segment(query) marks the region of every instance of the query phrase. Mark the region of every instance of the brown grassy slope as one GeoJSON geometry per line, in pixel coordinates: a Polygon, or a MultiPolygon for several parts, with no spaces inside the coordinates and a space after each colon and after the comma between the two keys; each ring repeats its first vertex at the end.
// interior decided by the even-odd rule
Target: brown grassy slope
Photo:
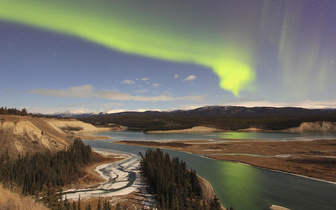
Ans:
{"type": "Polygon", "coordinates": [[[0,210],[45,210],[49,209],[45,207],[42,204],[34,202],[32,197],[26,196],[21,196],[15,193],[14,193],[7,189],[0,186],[0,210]]]}

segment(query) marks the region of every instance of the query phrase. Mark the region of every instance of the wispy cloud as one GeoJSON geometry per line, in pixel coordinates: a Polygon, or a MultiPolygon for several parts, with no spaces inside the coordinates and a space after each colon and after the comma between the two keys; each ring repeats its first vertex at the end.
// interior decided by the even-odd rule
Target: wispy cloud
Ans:
{"type": "Polygon", "coordinates": [[[174,75],[174,79],[176,79],[180,77],[178,76],[180,75],[176,74],[174,75]]]}
{"type": "Polygon", "coordinates": [[[75,114],[83,113],[87,113],[91,112],[91,110],[84,108],[78,107],[80,108],[72,108],[58,107],[26,107],[30,113],[37,113],[50,114],[54,114],[58,112],[72,113],[75,114]]]}
{"type": "Polygon", "coordinates": [[[182,80],[182,81],[189,82],[192,87],[195,83],[194,81],[198,78],[195,76],[195,75],[191,75],[189,76],[182,80]]]}
{"type": "Polygon", "coordinates": [[[66,89],[54,90],[56,89],[33,89],[26,92],[31,93],[33,93],[45,96],[63,97],[74,98],[87,98],[92,97],[94,96],[93,91],[94,91],[94,87],[91,85],[82,85],[84,86],[80,86],[70,87],[66,89]]]}
{"type": "Polygon", "coordinates": [[[143,81],[147,81],[151,79],[149,78],[142,78],[139,80],[143,81]]]}
{"type": "Polygon", "coordinates": [[[113,102],[109,103],[78,103],[62,105],[62,107],[69,108],[73,108],[84,107],[82,106],[87,107],[98,107],[96,106],[108,107],[123,106],[124,104],[125,103],[117,102],[113,102]]]}
{"type": "Polygon", "coordinates": [[[95,97],[98,98],[102,98],[117,101],[139,101],[148,102],[169,101],[196,101],[200,102],[206,97],[205,95],[201,96],[174,96],[171,94],[164,94],[157,96],[145,96],[133,95],[126,93],[114,91],[107,90],[101,91],[103,90],[97,90],[91,85],[85,85],[83,86],[70,87],[66,89],[57,90],[49,89],[36,89],[27,91],[28,93],[32,93],[41,95],[46,96],[61,97],[84,98],[91,98],[95,97]]]}
{"type": "Polygon", "coordinates": [[[203,104],[190,104],[182,105],[177,109],[184,110],[188,110],[195,109],[200,107],[209,106],[209,104],[205,104],[201,103],[203,104]]]}
{"type": "Polygon", "coordinates": [[[160,86],[158,83],[154,83],[152,86],[156,88],[160,86]]]}
{"type": "Polygon", "coordinates": [[[126,80],[121,81],[122,84],[134,84],[135,85],[136,84],[135,81],[126,79],[126,80]]]}
{"type": "Polygon", "coordinates": [[[203,101],[205,97],[206,96],[179,96],[177,97],[165,95],[153,96],[137,96],[124,93],[109,91],[100,91],[102,92],[97,92],[97,96],[107,99],[111,100],[126,101],[141,101],[146,102],[171,101],[203,101]]]}
{"type": "Polygon", "coordinates": [[[85,113],[96,112],[94,113],[102,112],[105,110],[109,110],[113,108],[113,107],[117,107],[124,106],[124,103],[116,102],[113,102],[109,103],[80,103],[70,104],[60,105],[56,105],[53,107],[26,107],[30,113],[35,113],[54,114],[59,112],[76,114],[85,113]]]}
{"type": "Polygon", "coordinates": [[[187,77],[182,81],[193,81],[197,79],[198,78],[194,75],[191,75],[187,77]]]}
{"type": "Polygon", "coordinates": [[[144,93],[148,92],[148,89],[143,89],[135,91],[137,93],[144,93]]]}
{"type": "Polygon", "coordinates": [[[130,112],[138,112],[153,111],[162,111],[159,109],[138,109],[134,110],[118,109],[112,109],[114,110],[110,110],[105,113],[109,113],[110,114],[114,113],[127,112],[125,111],[130,112]]]}

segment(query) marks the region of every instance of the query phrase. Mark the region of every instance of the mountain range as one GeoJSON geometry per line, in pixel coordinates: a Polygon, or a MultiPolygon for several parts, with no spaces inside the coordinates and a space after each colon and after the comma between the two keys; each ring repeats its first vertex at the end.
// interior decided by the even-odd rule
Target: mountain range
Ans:
{"type": "Polygon", "coordinates": [[[97,114],[91,113],[75,115],[70,116],[95,125],[104,125],[115,124],[125,126],[134,130],[146,131],[161,130],[182,129],[191,128],[195,126],[207,126],[220,129],[229,130],[245,129],[253,127],[270,130],[281,130],[300,126],[304,122],[310,122],[327,121],[336,122],[336,109],[309,109],[290,107],[279,108],[271,107],[255,107],[251,108],[238,106],[207,106],[189,110],[157,111],[133,112],[125,112],[109,114],[107,113],[101,113],[97,114]]]}
{"type": "Polygon", "coordinates": [[[86,113],[82,111],[78,111],[58,112],[53,114],[54,116],[63,117],[71,117],[75,118],[79,117],[96,116],[112,116],[129,115],[156,116],[160,115],[165,116],[192,116],[219,117],[259,117],[282,116],[297,116],[327,114],[336,114],[336,109],[309,109],[293,107],[285,107],[281,108],[273,107],[256,107],[230,106],[207,106],[188,110],[157,111],[128,111],[113,113],[106,112],[94,113],[86,113]]]}

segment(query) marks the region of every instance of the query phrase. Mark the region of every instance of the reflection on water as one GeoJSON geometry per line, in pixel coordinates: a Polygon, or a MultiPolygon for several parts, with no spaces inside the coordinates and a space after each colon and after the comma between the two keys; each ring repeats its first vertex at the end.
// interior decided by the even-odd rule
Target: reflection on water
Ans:
{"type": "Polygon", "coordinates": [[[273,140],[277,140],[281,141],[286,140],[303,140],[324,139],[334,139],[336,138],[336,134],[332,133],[295,133],[275,132],[264,133],[262,132],[223,132],[221,133],[217,133],[217,138],[220,139],[251,139],[268,140],[266,139],[273,140]]]}
{"type": "Polygon", "coordinates": [[[222,170],[219,173],[222,179],[217,181],[220,186],[225,186],[225,197],[231,197],[236,198],[231,204],[233,207],[238,206],[242,209],[250,209],[252,203],[256,203],[256,201],[260,200],[261,195],[259,190],[260,186],[259,179],[257,179],[258,175],[258,171],[251,167],[244,167],[243,165],[226,162],[222,162],[220,165],[222,170]],[[248,189],[246,189],[248,185],[248,189]]]}
{"type": "Polygon", "coordinates": [[[152,141],[159,140],[203,140],[226,139],[248,139],[271,140],[276,140],[280,141],[287,140],[301,140],[326,139],[336,139],[336,133],[298,133],[272,132],[268,133],[256,132],[229,132],[207,133],[178,133],[166,134],[146,133],[138,132],[122,131],[117,132],[103,132],[98,134],[98,136],[111,136],[113,141],[126,140],[152,141]]]}
{"type": "Polygon", "coordinates": [[[249,133],[239,132],[227,132],[223,133],[219,133],[218,136],[219,139],[255,139],[252,137],[256,135],[253,135],[254,133],[251,135],[247,134],[249,133]]]}

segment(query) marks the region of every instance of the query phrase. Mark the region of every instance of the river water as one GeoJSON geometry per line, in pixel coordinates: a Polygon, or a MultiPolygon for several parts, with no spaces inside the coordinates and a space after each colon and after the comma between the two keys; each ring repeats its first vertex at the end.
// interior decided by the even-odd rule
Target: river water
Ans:
{"type": "MultiPolygon", "coordinates": [[[[208,180],[212,185],[217,195],[224,206],[228,207],[232,206],[236,209],[269,209],[271,205],[277,205],[292,209],[336,209],[336,185],[329,183],[283,173],[258,168],[242,164],[215,160],[210,159],[197,155],[168,150],[163,150],[172,156],[176,156],[186,162],[188,168],[195,169],[198,174],[208,180]]],[[[244,133],[236,132],[200,134],[146,134],[138,132],[121,131],[123,132],[106,132],[97,134],[103,136],[110,136],[114,140],[95,140],[85,141],[85,143],[90,145],[95,149],[111,151],[120,151],[133,154],[144,153],[147,148],[136,146],[115,144],[113,141],[126,140],[160,140],[183,139],[259,139],[267,141],[279,141],[304,140],[320,139],[324,138],[329,139],[336,139],[336,134],[302,134],[280,133],[244,133]]]]}

